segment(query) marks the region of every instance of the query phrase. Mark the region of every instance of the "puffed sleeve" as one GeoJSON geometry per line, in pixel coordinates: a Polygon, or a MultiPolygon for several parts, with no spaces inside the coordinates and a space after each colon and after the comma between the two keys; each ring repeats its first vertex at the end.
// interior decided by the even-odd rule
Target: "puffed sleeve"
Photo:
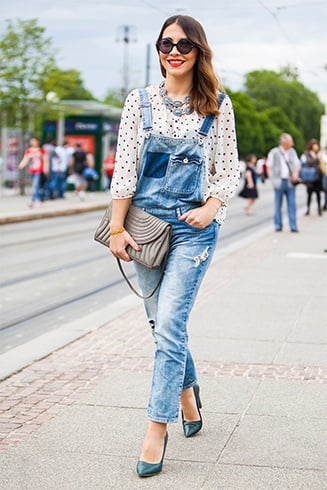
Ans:
{"type": "Polygon", "coordinates": [[[135,191],[137,179],[138,143],[138,131],[141,115],[138,90],[133,90],[127,97],[123,109],[119,129],[116,155],[115,166],[111,187],[111,191],[113,199],[123,199],[133,197],[135,191]]]}
{"type": "Polygon", "coordinates": [[[216,197],[226,206],[230,198],[234,195],[239,184],[240,174],[240,169],[237,146],[237,141],[233,108],[230,98],[226,95],[220,107],[220,113],[217,119],[217,122],[214,128],[218,135],[217,142],[213,158],[209,172],[208,196],[216,197]]]}

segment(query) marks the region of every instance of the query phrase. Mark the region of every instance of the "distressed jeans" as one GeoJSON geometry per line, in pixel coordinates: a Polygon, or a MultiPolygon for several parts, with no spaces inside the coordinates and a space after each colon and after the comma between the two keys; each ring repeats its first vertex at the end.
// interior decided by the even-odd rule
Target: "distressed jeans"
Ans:
{"type": "MultiPolygon", "coordinates": [[[[219,224],[215,221],[202,230],[192,227],[186,223],[178,220],[178,215],[171,218],[164,217],[173,225],[173,232],[168,259],[165,269],[165,273],[159,289],[154,296],[145,301],[145,307],[150,326],[152,326],[155,343],[155,357],[151,391],[148,409],[148,418],[152,421],[164,423],[177,421],[181,394],[183,390],[193,386],[197,380],[195,365],[188,344],[187,322],[201,283],[207,270],[215,250],[218,236],[219,224]]],[[[160,275],[160,269],[149,269],[135,262],[139,285],[144,294],[149,293],[157,282],[160,275]]]]}

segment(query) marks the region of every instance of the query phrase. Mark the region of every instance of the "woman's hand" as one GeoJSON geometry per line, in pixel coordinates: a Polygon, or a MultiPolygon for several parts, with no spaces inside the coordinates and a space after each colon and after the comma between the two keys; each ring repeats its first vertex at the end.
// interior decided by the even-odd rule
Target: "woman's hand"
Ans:
{"type": "Polygon", "coordinates": [[[112,253],[115,257],[128,262],[132,260],[126,251],[126,247],[129,245],[136,250],[139,251],[143,248],[136,243],[128,232],[125,229],[123,232],[110,236],[110,249],[112,253]]]}
{"type": "Polygon", "coordinates": [[[204,205],[200,207],[192,209],[183,214],[178,220],[183,221],[196,228],[203,229],[211,224],[222,204],[220,200],[212,197],[210,197],[204,205]]]}

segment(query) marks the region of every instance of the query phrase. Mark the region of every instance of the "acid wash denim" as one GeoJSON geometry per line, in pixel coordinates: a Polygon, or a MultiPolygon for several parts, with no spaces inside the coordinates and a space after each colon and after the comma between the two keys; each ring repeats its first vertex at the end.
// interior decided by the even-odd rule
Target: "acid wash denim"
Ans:
{"type": "MultiPolygon", "coordinates": [[[[133,204],[172,224],[172,235],[168,257],[162,282],[158,290],[151,298],[144,300],[146,313],[155,339],[155,356],[151,392],[148,407],[148,416],[151,421],[165,423],[177,421],[182,390],[192,387],[197,381],[196,369],[188,344],[187,322],[201,283],[208,268],[216,247],[219,225],[215,220],[204,229],[195,228],[178,218],[185,212],[203,204],[203,187],[205,172],[205,165],[202,142],[212,123],[212,117],[207,117],[199,130],[199,138],[172,138],[154,134],[151,130],[151,109],[145,90],[140,90],[143,128],[147,132],[141,155],[137,187],[133,200],[133,204]]],[[[157,282],[161,272],[160,268],[150,269],[135,262],[139,285],[144,295],[148,294],[157,282]]]]}

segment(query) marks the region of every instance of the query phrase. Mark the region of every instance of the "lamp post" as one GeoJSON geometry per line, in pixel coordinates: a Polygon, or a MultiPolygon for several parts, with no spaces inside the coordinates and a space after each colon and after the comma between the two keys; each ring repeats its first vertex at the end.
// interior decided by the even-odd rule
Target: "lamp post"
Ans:
{"type": "Polygon", "coordinates": [[[7,156],[8,140],[7,119],[7,115],[4,108],[1,117],[1,153],[0,158],[1,156],[1,183],[0,187],[1,191],[1,195],[3,192],[3,187],[5,179],[6,170],[7,162],[7,156]]]}
{"type": "Polygon", "coordinates": [[[136,42],[135,34],[135,27],[130,25],[123,25],[119,27],[119,32],[117,42],[124,42],[123,61],[123,78],[122,95],[123,101],[128,93],[129,85],[129,74],[128,49],[130,41],[136,42]]]}
{"type": "Polygon", "coordinates": [[[64,112],[62,106],[60,106],[60,101],[58,96],[55,92],[51,91],[46,94],[46,102],[50,104],[53,104],[54,107],[59,109],[59,114],[57,122],[57,129],[56,133],[57,133],[56,137],[57,145],[61,145],[64,139],[65,133],[65,121],[64,112]]]}
{"type": "Polygon", "coordinates": [[[150,61],[151,57],[151,44],[148,43],[146,47],[146,71],[145,82],[145,86],[148,86],[150,82],[150,73],[151,65],[150,61]]]}

